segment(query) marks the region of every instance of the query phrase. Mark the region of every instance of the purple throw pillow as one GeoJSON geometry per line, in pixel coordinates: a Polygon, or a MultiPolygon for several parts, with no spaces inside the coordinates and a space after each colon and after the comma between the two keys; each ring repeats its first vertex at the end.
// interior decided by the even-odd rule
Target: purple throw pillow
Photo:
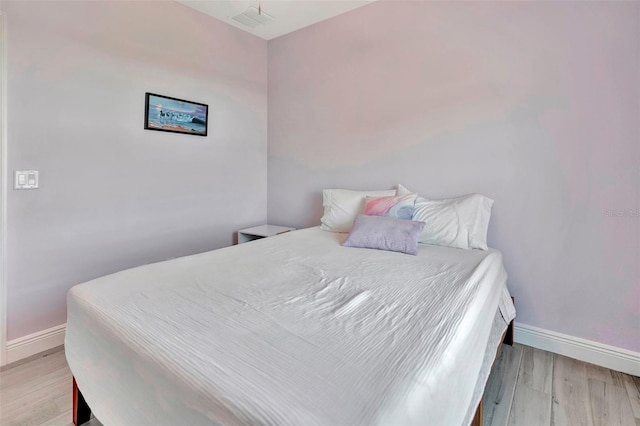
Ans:
{"type": "Polygon", "coordinates": [[[359,215],[356,219],[350,233],[343,246],[350,247],[365,248],[398,252],[414,255],[417,255],[417,247],[418,241],[425,223],[416,221],[397,219],[392,217],[359,215]]]}

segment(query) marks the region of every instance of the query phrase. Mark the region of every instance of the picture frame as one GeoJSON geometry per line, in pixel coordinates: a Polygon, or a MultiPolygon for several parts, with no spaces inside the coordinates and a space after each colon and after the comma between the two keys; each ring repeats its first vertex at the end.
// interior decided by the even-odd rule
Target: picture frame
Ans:
{"type": "Polygon", "coordinates": [[[193,135],[206,137],[208,134],[208,105],[200,103],[177,98],[146,92],[145,95],[145,116],[144,129],[193,135]]]}

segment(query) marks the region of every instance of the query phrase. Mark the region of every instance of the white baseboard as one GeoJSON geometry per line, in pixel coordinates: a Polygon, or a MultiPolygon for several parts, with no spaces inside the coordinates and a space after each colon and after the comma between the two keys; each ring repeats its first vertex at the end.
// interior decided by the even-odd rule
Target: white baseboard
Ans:
{"type": "Polygon", "coordinates": [[[39,353],[52,349],[63,344],[65,332],[66,324],[63,324],[16,339],[8,341],[6,349],[7,357],[7,364],[9,364],[39,353]]]}
{"type": "Polygon", "coordinates": [[[594,364],[636,376],[640,376],[640,353],[604,344],[597,342],[523,324],[515,323],[514,332],[514,338],[515,342],[594,364]]]}

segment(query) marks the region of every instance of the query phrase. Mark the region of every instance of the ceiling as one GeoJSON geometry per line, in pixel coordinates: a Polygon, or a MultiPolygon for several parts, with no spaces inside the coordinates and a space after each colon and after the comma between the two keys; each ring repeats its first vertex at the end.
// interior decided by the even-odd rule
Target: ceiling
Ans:
{"type": "Polygon", "coordinates": [[[259,2],[255,0],[176,0],[183,4],[264,39],[269,40],[365,5],[375,0],[263,0],[259,2]],[[256,12],[259,3],[262,13],[275,18],[265,24],[250,28],[230,18],[246,11],[251,7],[256,12]]]}

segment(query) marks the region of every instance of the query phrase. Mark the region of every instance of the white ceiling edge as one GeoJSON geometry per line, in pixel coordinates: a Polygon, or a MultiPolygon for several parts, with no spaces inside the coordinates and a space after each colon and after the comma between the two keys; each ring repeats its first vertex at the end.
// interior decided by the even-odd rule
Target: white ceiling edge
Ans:
{"type": "Polygon", "coordinates": [[[266,40],[270,40],[327,19],[368,4],[376,0],[238,0],[175,0],[180,3],[266,40]],[[259,3],[263,11],[274,18],[274,20],[256,28],[248,28],[230,18],[245,11],[250,7],[258,7],[259,3]]]}

